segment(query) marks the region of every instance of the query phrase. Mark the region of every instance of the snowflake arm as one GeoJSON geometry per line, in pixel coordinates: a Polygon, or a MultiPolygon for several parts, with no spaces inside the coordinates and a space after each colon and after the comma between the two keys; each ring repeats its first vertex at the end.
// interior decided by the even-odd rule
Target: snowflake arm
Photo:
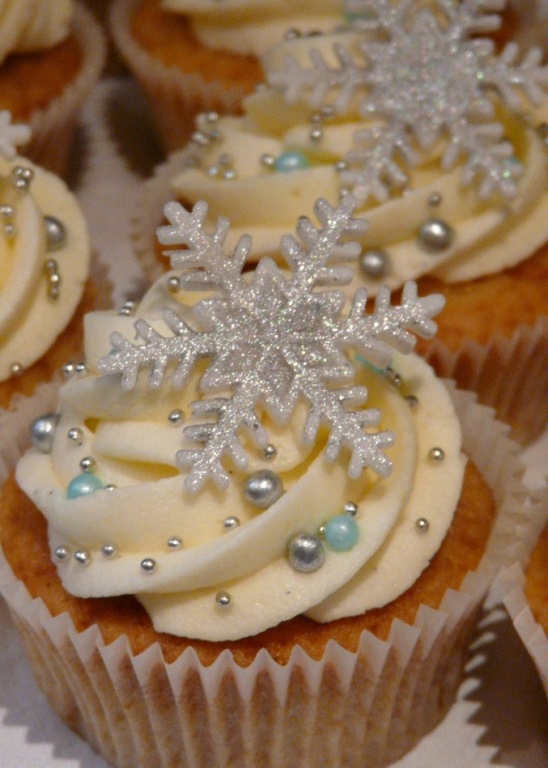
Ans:
{"type": "Polygon", "coordinates": [[[29,142],[31,135],[31,130],[28,125],[21,123],[12,123],[12,114],[7,110],[0,110],[0,153],[6,160],[10,160],[14,159],[17,153],[17,146],[29,142]]]}

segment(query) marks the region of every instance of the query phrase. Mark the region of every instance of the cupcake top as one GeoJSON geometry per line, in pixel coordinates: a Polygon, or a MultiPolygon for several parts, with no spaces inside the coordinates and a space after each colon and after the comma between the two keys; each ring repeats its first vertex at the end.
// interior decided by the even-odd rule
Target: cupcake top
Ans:
{"type": "Polygon", "coordinates": [[[0,64],[12,53],[29,53],[47,49],[59,43],[67,37],[73,12],[73,0],[0,0],[0,64]]]}
{"type": "Polygon", "coordinates": [[[268,48],[282,40],[288,31],[308,33],[333,29],[344,21],[343,0],[303,0],[297,3],[285,0],[215,0],[161,0],[161,5],[165,10],[183,14],[191,20],[193,32],[201,42],[215,49],[221,49],[244,55],[252,54],[258,57],[268,48]]]}
{"type": "Polygon", "coordinates": [[[436,331],[432,318],[444,306],[441,296],[418,297],[413,283],[406,284],[400,306],[391,306],[389,291],[382,292],[371,315],[364,313],[366,294],[360,289],[348,307],[344,293],[333,288],[349,281],[352,272],[342,263],[357,259],[360,247],[352,240],[364,225],[351,216],[356,202],[349,195],[336,209],[320,199],[314,209],[320,226],[301,216],[295,236],[286,234],[281,243],[287,270],[265,258],[254,272],[241,272],[252,242],[244,236],[231,254],[227,249],[228,221],[222,218],[212,233],[204,226],[208,206],[199,202],[191,212],[174,202],[165,208],[169,224],[159,230],[160,241],[168,247],[173,271],[157,281],[137,307],[86,316],[86,374],[70,379],[61,390],[58,415],[42,417],[34,426],[35,435],[44,435],[43,425],[56,428],[18,463],[17,481],[48,519],[52,555],[67,591],[82,597],[134,593],[148,611],[157,631],[212,640],[233,639],[252,635],[303,612],[320,622],[387,604],[416,580],[443,540],[460,494],[464,465],[459,424],[448,392],[424,362],[410,354],[415,333],[429,337],[436,331]]]}
{"type": "Polygon", "coordinates": [[[473,36],[494,26],[497,20],[463,4],[441,11],[435,2],[387,9],[384,3],[363,3],[376,11],[367,23],[361,19],[342,32],[286,41],[265,54],[264,65],[269,85],[245,100],[243,117],[200,116],[185,168],[172,179],[172,193],[189,203],[207,198],[213,220],[223,210],[232,220],[235,238],[244,231],[253,234],[256,254],[275,254],[279,238],[297,211],[309,214],[318,193],[334,204],[349,191],[359,200],[358,212],[367,216],[369,226],[362,239],[364,253],[352,287],[364,282],[374,292],[382,283],[394,288],[427,272],[449,282],[468,280],[513,266],[533,253],[546,239],[545,219],[548,212],[548,134],[547,67],[541,65],[538,50],[522,55],[511,44],[497,57],[491,40],[473,36]]]}
{"type": "Polygon", "coordinates": [[[25,125],[12,124],[9,112],[1,111],[0,118],[0,382],[20,373],[41,357],[51,346],[70,320],[81,298],[89,270],[90,250],[86,226],[77,201],[61,179],[16,155],[16,144],[29,139],[29,131],[25,125]]]}

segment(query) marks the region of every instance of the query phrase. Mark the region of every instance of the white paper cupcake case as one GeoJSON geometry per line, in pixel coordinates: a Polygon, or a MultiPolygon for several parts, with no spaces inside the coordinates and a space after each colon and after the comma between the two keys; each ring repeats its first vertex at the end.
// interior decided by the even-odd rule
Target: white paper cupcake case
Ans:
{"type": "Polygon", "coordinates": [[[32,134],[30,141],[24,148],[24,155],[38,164],[62,176],[66,173],[74,133],[81,109],[93,85],[98,81],[106,59],[106,39],[99,25],[89,10],[77,1],[71,29],[82,49],[83,57],[83,64],[77,76],[65,90],[44,109],[33,112],[29,121],[32,134]]]}
{"type": "Polygon", "coordinates": [[[206,80],[198,73],[186,73],[175,67],[167,67],[137,45],[131,34],[128,21],[131,10],[138,0],[117,0],[112,6],[109,23],[110,31],[121,56],[141,86],[147,97],[162,143],[167,151],[176,149],[187,143],[194,124],[194,118],[198,113],[213,110],[224,114],[238,111],[245,93],[244,89],[237,86],[229,89],[223,82],[206,80]]]}
{"type": "Polygon", "coordinates": [[[286,666],[278,665],[263,649],[248,669],[239,667],[227,649],[210,668],[202,665],[192,649],[186,650],[176,662],[166,665],[157,644],[138,656],[133,655],[124,636],[105,647],[96,625],[79,634],[66,613],[53,619],[41,600],[33,600],[0,556],[0,589],[22,635],[39,684],[60,716],[112,764],[120,768],[178,767],[183,768],[296,768],[379,768],[403,755],[442,719],[456,696],[467,648],[484,595],[497,572],[514,561],[525,562],[523,541],[539,516],[545,513],[545,501],[529,494],[521,482],[522,468],[517,459],[518,446],[507,438],[507,427],[493,420],[490,410],[478,405],[471,393],[453,392],[464,427],[464,450],[472,457],[493,490],[500,512],[485,555],[476,573],[469,573],[458,591],[448,589],[438,610],[420,606],[413,627],[396,619],[386,642],[365,631],[356,654],[330,642],[321,661],[312,660],[297,646],[286,666]]]}

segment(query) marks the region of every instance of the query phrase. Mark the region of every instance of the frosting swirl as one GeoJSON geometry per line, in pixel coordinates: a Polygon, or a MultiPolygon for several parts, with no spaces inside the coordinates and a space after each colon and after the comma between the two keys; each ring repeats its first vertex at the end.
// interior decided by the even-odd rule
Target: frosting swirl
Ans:
{"type": "Polygon", "coordinates": [[[252,54],[258,57],[268,48],[282,40],[288,29],[293,29],[308,33],[312,31],[327,31],[341,24],[343,20],[342,0],[306,0],[296,3],[285,0],[225,0],[221,2],[197,0],[161,0],[164,10],[183,14],[191,20],[193,32],[200,41],[215,49],[226,50],[244,55],[252,54]]]}
{"type": "Polygon", "coordinates": [[[10,53],[28,53],[47,49],[59,43],[67,37],[73,12],[73,0],[0,0],[0,64],[10,53]]]}
{"type": "MultiPolygon", "coordinates": [[[[169,387],[155,390],[141,377],[132,391],[123,392],[118,376],[99,376],[94,364],[110,352],[113,330],[132,338],[135,318],[108,312],[87,314],[85,323],[87,375],[70,380],[61,390],[57,430],[50,455],[31,450],[18,464],[16,479],[48,519],[51,550],[66,590],[81,597],[134,593],[149,613],[157,631],[218,641],[248,636],[304,612],[320,622],[387,604],[413,583],[435,553],[450,524],[461,487],[464,467],[459,424],[448,391],[419,357],[395,355],[392,366],[403,377],[400,391],[369,365],[361,365],[355,382],[368,387],[368,404],[383,410],[381,429],[394,429],[397,443],[388,451],[395,467],[389,478],[380,479],[368,470],[351,480],[344,461],[328,461],[323,452],[325,434],[316,445],[303,446],[301,435],[306,413],[299,406],[289,425],[268,424],[269,438],[278,450],[272,459],[250,446],[248,468],[231,468],[231,483],[225,491],[207,484],[197,495],[186,490],[174,458],[185,439],[173,414],[190,413],[189,401],[196,399],[198,369],[184,390],[169,387]],[[291,567],[286,549],[291,538],[307,534],[319,537],[321,527],[343,513],[348,501],[356,505],[355,526],[358,539],[344,552],[331,548],[326,534],[324,565],[307,574],[291,567]],[[265,509],[258,509],[241,490],[247,476],[266,467],[281,477],[285,493],[265,509]],[[86,458],[93,457],[98,491],[68,499],[67,490],[86,458]],[[429,534],[421,536],[415,524],[429,510],[429,534]],[[443,448],[445,461],[435,462],[428,455],[434,445],[443,448]],[[417,396],[420,405],[410,409],[406,394],[417,396]],[[227,593],[231,603],[222,604],[227,593]]],[[[161,278],[145,296],[136,313],[162,335],[169,332],[162,309],[166,306],[185,312],[179,298],[166,293],[166,278],[161,278]]]]}
{"type": "Polygon", "coordinates": [[[0,189],[3,214],[3,229],[0,233],[0,382],[11,376],[14,364],[26,369],[44,354],[69,322],[81,298],[89,269],[90,250],[86,226],[77,202],[62,180],[22,158],[17,157],[11,162],[0,157],[0,189]],[[50,217],[50,226],[54,227],[53,239],[48,237],[47,220],[43,217],[50,217]]]}
{"type": "MultiPolygon", "coordinates": [[[[429,273],[447,282],[458,282],[501,271],[527,258],[546,241],[545,220],[548,213],[548,160],[544,138],[532,126],[548,120],[548,107],[546,103],[526,119],[501,106],[497,116],[514,148],[515,162],[522,171],[514,198],[506,199],[497,194],[484,200],[475,184],[463,185],[464,159],[450,169],[445,169],[446,138],[441,138],[433,147],[419,151],[419,161],[407,169],[409,181],[406,187],[383,200],[366,199],[357,210],[368,219],[368,228],[362,239],[364,251],[383,252],[386,266],[381,275],[357,270],[351,289],[362,283],[375,294],[381,283],[395,289],[407,281],[429,273]],[[425,245],[420,233],[439,223],[447,234],[446,241],[431,251],[425,245]]],[[[174,173],[170,192],[188,203],[207,198],[212,221],[222,212],[232,218],[234,243],[242,231],[253,235],[256,255],[276,254],[279,237],[298,213],[309,215],[318,194],[335,204],[345,186],[337,166],[355,147],[355,134],[365,126],[354,104],[342,113],[322,118],[304,97],[290,104],[278,89],[268,86],[245,99],[243,117],[222,117],[212,124],[210,115],[198,118],[198,142],[183,155],[183,169],[174,173]]],[[[272,79],[289,51],[298,60],[308,60],[311,47],[322,52],[326,59],[333,56],[334,45],[343,42],[351,51],[361,38],[349,32],[287,42],[267,54],[265,62],[268,77],[272,79]]],[[[367,125],[373,129],[382,124],[368,118],[367,125]]]]}

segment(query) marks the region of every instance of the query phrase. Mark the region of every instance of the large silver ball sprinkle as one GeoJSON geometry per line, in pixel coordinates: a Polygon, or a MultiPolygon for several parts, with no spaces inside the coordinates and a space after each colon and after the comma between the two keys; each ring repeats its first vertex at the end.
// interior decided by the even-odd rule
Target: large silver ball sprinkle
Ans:
{"type": "Polygon", "coordinates": [[[361,254],[359,261],[360,268],[366,277],[375,278],[382,278],[386,273],[388,268],[389,260],[388,254],[383,249],[371,249],[361,254]]]}
{"type": "Polygon", "coordinates": [[[67,237],[67,231],[65,225],[58,219],[50,215],[44,215],[44,220],[46,231],[46,247],[48,252],[58,251],[66,245],[67,237]]]}
{"type": "Polygon", "coordinates": [[[418,237],[420,246],[426,251],[433,254],[441,252],[448,249],[452,245],[454,238],[454,230],[448,223],[438,218],[430,218],[420,228],[418,237]]]}
{"type": "Polygon", "coordinates": [[[310,573],[316,571],[323,565],[325,558],[325,554],[323,545],[321,541],[317,536],[306,533],[299,533],[291,538],[288,543],[287,551],[287,555],[289,563],[294,570],[303,573],[310,573]]]}
{"type": "Polygon", "coordinates": [[[59,420],[59,414],[49,413],[37,418],[32,422],[30,432],[32,444],[39,450],[44,453],[48,453],[51,451],[55,434],[59,420]]]}
{"type": "Polygon", "coordinates": [[[283,493],[283,487],[281,479],[278,475],[270,470],[261,470],[248,477],[245,482],[243,490],[245,498],[259,508],[267,508],[280,498],[283,493]]]}

